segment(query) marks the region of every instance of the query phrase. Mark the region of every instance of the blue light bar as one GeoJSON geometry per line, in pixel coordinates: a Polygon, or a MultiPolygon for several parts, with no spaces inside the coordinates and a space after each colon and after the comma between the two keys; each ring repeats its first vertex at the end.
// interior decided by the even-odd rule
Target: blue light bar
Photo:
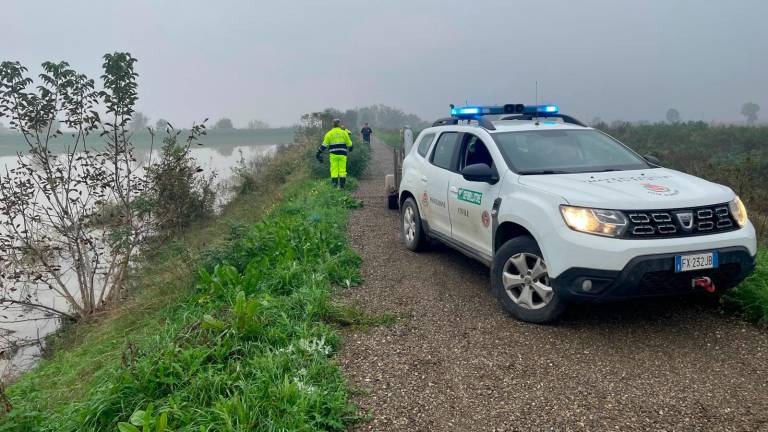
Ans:
{"type": "Polygon", "coordinates": [[[559,109],[557,105],[535,105],[533,106],[526,106],[524,110],[525,114],[545,116],[549,114],[559,114],[559,109]]]}
{"type": "Polygon", "coordinates": [[[476,116],[481,114],[481,107],[460,107],[458,108],[453,108],[450,115],[458,117],[471,116],[476,116]]]}
{"type": "Polygon", "coordinates": [[[559,113],[559,109],[557,105],[531,105],[527,106],[520,104],[508,104],[501,106],[473,106],[455,107],[451,109],[451,116],[455,118],[464,119],[477,119],[482,116],[489,115],[518,114],[525,114],[545,117],[548,115],[555,115],[559,113]]]}

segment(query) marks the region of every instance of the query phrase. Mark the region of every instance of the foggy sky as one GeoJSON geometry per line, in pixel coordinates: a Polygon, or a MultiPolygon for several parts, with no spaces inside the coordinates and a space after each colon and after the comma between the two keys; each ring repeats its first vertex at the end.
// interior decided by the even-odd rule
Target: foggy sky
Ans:
{"type": "Polygon", "coordinates": [[[331,106],[343,109],[378,103],[399,107],[429,120],[446,115],[448,103],[533,103],[538,80],[545,102],[558,103],[563,111],[588,121],[597,115],[606,120],[661,120],[670,106],[678,109],[684,119],[742,121],[741,104],[751,100],[761,105],[761,122],[768,118],[768,0],[651,0],[444,1],[366,0],[332,1],[99,1],[5,0],[0,7],[0,60],[19,60],[37,74],[42,60],[65,60],[93,78],[98,78],[103,53],[129,50],[138,60],[140,98],[137,108],[155,120],[161,116],[183,126],[206,117],[230,117],[240,127],[250,119],[262,119],[274,125],[294,124],[303,113],[331,106]]]}

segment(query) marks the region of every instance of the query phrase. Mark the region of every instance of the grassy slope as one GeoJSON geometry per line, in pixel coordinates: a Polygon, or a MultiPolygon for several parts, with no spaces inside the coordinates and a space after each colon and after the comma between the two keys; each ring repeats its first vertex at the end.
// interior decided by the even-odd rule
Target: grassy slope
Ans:
{"type": "Polygon", "coordinates": [[[160,249],[142,272],[137,293],[126,305],[93,323],[78,326],[63,333],[55,355],[8,389],[15,408],[0,425],[0,430],[114,430],[117,421],[126,421],[135,410],[151,406],[166,413],[174,430],[252,430],[297,430],[342,429],[351,419],[354,411],[347,401],[347,388],[331,358],[339,340],[327,321],[347,324],[378,323],[351,310],[337,308],[328,301],[332,284],[356,284],[358,257],[346,246],[345,224],[349,209],[356,204],[346,193],[329,190],[326,182],[309,180],[305,173],[306,148],[295,147],[266,168],[256,191],[236,199],[217,222],[194,229],[181,239],[160,249]],[[229,239],[212,247],[208,244],[225,237],[229,239]],[[266,209],[263,222],[255,223],[266,209]]]}
{"type": "Polygon", "coordinates": [[[737,287],[726,294],[724,298],[726,305],[749,320],[768,326],[768,253],[763,249],[758,251],[757,267],[754,273],[737,287]]]}

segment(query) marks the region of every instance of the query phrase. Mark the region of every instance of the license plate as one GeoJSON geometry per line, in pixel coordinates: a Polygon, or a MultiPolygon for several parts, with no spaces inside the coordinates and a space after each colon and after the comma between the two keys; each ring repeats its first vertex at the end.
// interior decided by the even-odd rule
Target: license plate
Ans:
{"type": "Polygon", "coordinates": [[[695,254],[675,256],[675,271],[676,273],[696,270],[718,268],[718,254],[716,250],[715,252],[695,254]]]}

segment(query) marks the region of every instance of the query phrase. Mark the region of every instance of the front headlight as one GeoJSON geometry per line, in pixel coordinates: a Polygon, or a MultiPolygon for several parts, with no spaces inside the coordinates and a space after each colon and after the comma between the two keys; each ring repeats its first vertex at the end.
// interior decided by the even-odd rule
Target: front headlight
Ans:
{"type": "Polygon", "coordinates": [[[737,195],[729,204],[731,214],[739,227],[743,227],[748,221],[747,212],[746,208],[743,203],[737,195]]]}
{"type": "Polygon", "coordinates": [[[572,229],[576,231],[603,236],[612,237],[621,237],[626,229],[627,225],[627,218],[622,212],[614,210],[595,209],[562,205],[560,207],[561,213],[567,225],[572,229]]]}

